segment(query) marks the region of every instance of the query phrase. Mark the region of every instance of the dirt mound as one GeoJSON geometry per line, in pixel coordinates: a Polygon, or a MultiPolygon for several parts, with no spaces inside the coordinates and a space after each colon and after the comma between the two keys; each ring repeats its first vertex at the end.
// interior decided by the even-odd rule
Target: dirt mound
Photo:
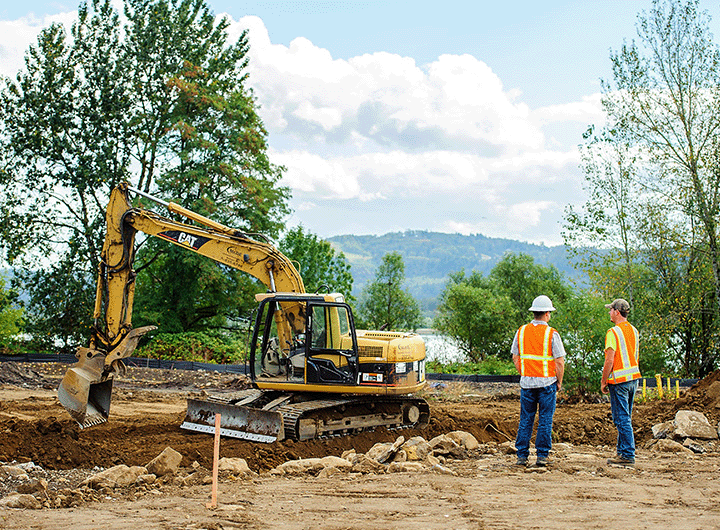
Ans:
{"type": "Polygon", "coordinates": [[[0,363],[0,384],[8,384],[26,387],[33,387],[50,388],[50,382],[39,373],[23,363],[8,362],[0,363]]]}

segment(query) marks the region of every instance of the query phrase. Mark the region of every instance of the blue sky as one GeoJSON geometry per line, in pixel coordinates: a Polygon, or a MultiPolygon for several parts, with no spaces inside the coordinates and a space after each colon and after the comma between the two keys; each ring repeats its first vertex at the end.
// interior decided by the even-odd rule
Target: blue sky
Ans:
{"type": "MultiPolygon", "coordinates": [[[[323,238],[345,233],[382,234],[390,231],[419,230],[471,233],[549,244],[559,244],[564,207],[584,201],[577,146],[587,125],[603,123],[599,104],[600,78],[610,78],[609,51],[634,38],[637,13],[651,8],[651,1],[444,2],[340,1],[207,1],[216,14],[227,13],[233,22],[231,32],[250,28],[251,57],[250,76],[269,135],[271,158],[288,168],[285,181],[293,190],[291,225],[300,223],[323,238]]],[[[42,25],[52,20],[72,21],[77,2],[29,0],[0,6],[0,74],[8,75],[21,66],[22,53],[42,25]]],[[[705,2],[701,6],[720,18],[718,5],[705,2]]],[[[718,34],[717,19],[710,26],[718,34]]]]}

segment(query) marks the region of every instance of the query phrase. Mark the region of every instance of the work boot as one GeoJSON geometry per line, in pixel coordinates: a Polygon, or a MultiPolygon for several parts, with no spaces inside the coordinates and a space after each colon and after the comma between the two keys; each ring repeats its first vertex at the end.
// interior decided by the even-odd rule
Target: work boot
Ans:
{"type": "Polygon", "coordinates": [[[607,460],[607,463],[611,465],[634,466],[635,462],[635,458],[627,458],[621,455],[616,455],[615,457],[607,460]]]}
{"type": "Polygon", "coordinates": [[[548,457],[538,457],[536,461],[536,466],[539,467],[547,467],[549,463],[548,457]]]}
{"type": "Polygon", "coordinates": [[[519,466],[527,467],[528,465],[528,460],[529,459],[525,458],[518,457],[517,462],[516,460],[516,465],[519,466]]]}

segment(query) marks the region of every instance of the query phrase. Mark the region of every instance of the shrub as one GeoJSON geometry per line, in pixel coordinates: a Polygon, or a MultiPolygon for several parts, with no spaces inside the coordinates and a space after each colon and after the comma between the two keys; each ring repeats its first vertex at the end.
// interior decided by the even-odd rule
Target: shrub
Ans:
{"type": "Polygon", "coordinates": [[[146,344],[135,350],[134,356],[142,358],[153,358],[165,360],[176,360],[224,364],[244,364],[247,357],[247,348],[243,341],[230,336],[223,332],[211,331],[201,332],[161,333],[156,335],[146,344]]]}

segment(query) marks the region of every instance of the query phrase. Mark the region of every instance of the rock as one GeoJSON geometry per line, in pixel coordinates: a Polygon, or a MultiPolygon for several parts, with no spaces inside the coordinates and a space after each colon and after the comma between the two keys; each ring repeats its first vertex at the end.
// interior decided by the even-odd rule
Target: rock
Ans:
{"type": "Polygon", "coordinates": [[[395,462],[404,462],[408,461],[408,457],[407,452],[403,449],[402,448],[397,451],[393,457],[392,461],[395,462]]]}
{"type": "Polygon", "coordinates": [[[387,443],[380,443],[376,444],[366,453],[366,457],[377,461],[377,462],[382,464],[390,461],[395,454],[404,443],[406,439],[402,436],[399,436],[393,444],[387,443]]]}
{"type": "Polygon", "coordinates": [[[455,441],[447,435],[439,435],[428,442],[434,455],[447,455],[458,458],[461,458],[465,456],[465,450],[455,441]]]}
{"type": "Polygon", "coordinates": [[[48,484],[47,480],[43,479],[33,479],[28,482],[21,484],[16,488],[17,492],[23,494],[33,494],[33,493],[46,491],[48,484]]]}
{"type": "Polygon", "coordinates": [[[479,447],[479,443],[475,437],[470,433],[463,431],[453,431],[449,433],[448,432],[447,437],[454,441],[466,450],[471,451],[476,449],[479,447]]]}
{"type": "Polygon", "coordinates": [[[351,471],[357,473],[385,473],[386,469],[385,465],[380,463],[374,459],[370,458],[365,455],[360,455],[358,459],[352,466],[351,471]]]}
{"type": "Polygon", "coordinates": [[[292,475],[310,473],[314,474],[320,472],[324,467],[320,461],[320,458],[306,458],[308,459],[303,459],[288,461],[278,466],[271,471],[272,474],[288,475],[292,475]]]}
{"type": "Polygon", "coordinates": [[[692,451],[681,444],[675,441],[668,439],[660,439],[655,442],[652,446],[652,450],[657,452],[680,453],[688,453],[692,454],[692,451]]]}
{"type": "Polygon", "coordinates": [[[230,458],[224,457],[219,459],[218,464],[218,471],[224,472],[228,472],[235,475],[245,475],[252,474],[252,472],[249,468],[246,461],[242,458],[230,458]]]}
{"type": "Polygon", "coordinates": [[[718,433],[716,429],[713,429],[705,415],[700,412],[685,410],[681,410],[676,413],[674,422],[675,426],[675,437],[711,440],[718,439],[718,433]]]}
{"type": "Polygon", "coordinates": [[[690,438],[686,438],[683,443],[683,446],[689,449],[694,453],[698,454],[702,454],[706,452],[706,449],[701,445],[696,442],[690,438]]]}
{"type": "Polygon", "coordinates": [[[415,473],[424,471],[425,469],[422,463],[418,462],[392,462],[388,467],[387,471],[390,473],[415,472],[415,473]]]}
{"type": "Polygon", "coordinates": [[[34,509],[38,510],[43,508],[41,502],[32,495],[28,494],[18,494],[20,493],[10,495],[1,499],[0,500],[0,506],[2,507],[18,509],[34,509]]]}
{"type": "Polygon", "coordinates": [[[22,480],[27,480],[30,478],[27,474],[22,468],[18,466],[9,465],[0,466],[0,479],[12,478],[22,480]]]}
{"type": "Polygon", "coordinates": [[[125,487],[135,483],[139,476],[149,474],[146,468],[138,466],[129,467],[123,464],[108,469],[90,477],[83,481],[81,485],[96,489],[100,489],[105,488],[112,489],[120,487],[125,487]]]}
{"type": "Polygon", "coordinates": [[[457,473],[444,466],[443,466],[439,464],[433,466],[430,470],[437,473],[455,476],[457,476],[457,473]]]}
{"type": "Polygon", "coordinates": [[[320,463],[324,469],[334,468],[340,470],[346,470],[352,468],[352,463],[345,459],[339,457],[333,456],[327,456],[320,459],[320,463]]]}
{"type": "Polygon", "coordinates": [[[172,473],[176,473],[182,460],[182,455],[170,447],[166,447],[161,454],[148,463],[146,467],[148,472],[159,477],[172,473]]]}
{"type": "Polygon", "coordinates": [[[654,425],[652,428],[653,437],[657,439],[662,439],[672,437],[675,429],[675,425],[673,421],[668,421],[670,422],[666,422],[654,425]]]}
{"type": "Polygon", "coordinates": [[[514,441],[508,441],[503,443],[498,446],[498,449],[505,454],[516,454],[517,450],[514,444],[514,441]]]}
{"type": "Polygon", "coordinates": [[[408,461],[421,461],[425,459],[431,450],[429,443],[421,436],[417,436],[408,440],[403,444],[402,449],[406,453],[408,461]]]}

